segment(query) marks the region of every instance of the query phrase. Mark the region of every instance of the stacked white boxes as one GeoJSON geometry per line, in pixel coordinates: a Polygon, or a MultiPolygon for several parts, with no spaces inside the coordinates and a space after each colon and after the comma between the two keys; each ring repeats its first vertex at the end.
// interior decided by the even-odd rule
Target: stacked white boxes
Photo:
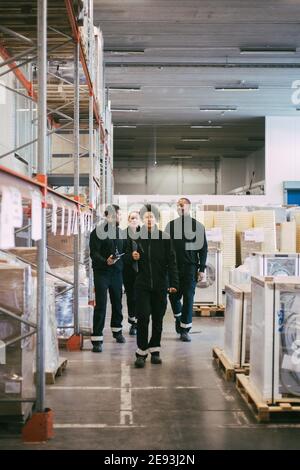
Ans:
{"type": "Polygon", "coordinates": [[[249,379],[252,386],[256,389],[262,400],[273,403],[285,397],[294,396],[300,396],[300,281],[299,277],[252,277],[252,329],[250,349],[250,374],[249,379]]]}
{"type": "Polygon", "coordinates": [[[230,361],[236,366],[241,368],[249,364],[250,356],[251,317],[251,285],[243,285],[227,285],[225,289],[226,293],[226,299],[224,344],[224,352],[230,361]]]}
{"type": "Polygon", "coordinates": [[[253,253],[251,257],[251,270],[252,274],[259,276],[299,276],[299,255],[296,253],[259,253],[253,253]]]}

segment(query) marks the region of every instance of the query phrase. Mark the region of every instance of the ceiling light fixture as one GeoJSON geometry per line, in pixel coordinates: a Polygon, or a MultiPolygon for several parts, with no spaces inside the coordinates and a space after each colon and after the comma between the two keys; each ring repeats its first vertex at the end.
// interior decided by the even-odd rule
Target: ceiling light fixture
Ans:
{"type": "Polygon", "coordinates": [[[184,142],[207,142],[211,140],[208,138],[182,138],[181,140],[184,142]]]}
{"type": "Polygon", "coordinates": [[[248,140],[250,142],[264,142],[265,140],[265,138],[263,137],[249,137],[248,140]]]}
{"type": "Polygon", "coordinates": [[[219,106],[221,107],[200,107],[199,110],[203,112],[229,112],[236,111],[237,109],[237,107],[223,107],[219,106]]]}
{"type": "Polygon", "coordinates": [[[143,49],[115,49],[111,50],[104,50],[105,55],[106,54],[115,55],[121,55],[125,56],[132,55],[140,55],[144,54],[145,50],[143,49]]]}
{"type": "Polygon", "coordinates": [[[262,55],[271,54],[294,54],[297,52],[296,48],[291,48],[277,47],[279,48],[263,47],[254,48],[250,47],[243,47],[241,48],[240,49],[240,54],[264,54],[262,55]]]}
{"type": "Polygon", "coordinates": [[[215,90],[218,91],[223,91],[234,92],[245,91],[249,92],[250,91],[258,91],[260,87],[256,86],[242,86],[238,87],[234,86],[225,86],[223,87],[215,87],[215,90]]]}
{"type": "Polygon", "coordinates": [[[172,159],[189,159],[194,158],[190,155],[185,155],[181,156],[171,156],[172,159]]]}
{"type": "Polygon", "coordinates": [[[124,128],[128,129],[128,128],[132,129],[136,129],[138,127],[135,125],[114,125],[114,128],[124,128]]]}
{"type": "Polygon", "coordinates": [[[134,87],[136,86],[129,87],[123,86],[125,87],[119,86],[109,86],[109,91],[117,91],[121,92],[123,91],[127,92],[132,91],[140,91],[141,89],[141,87],[134,87]]]}
{"type": "Polygon", "coordinates": [[[216,129],[223,128],[223,126],[215,125],[193,125],[189,127],[192,129],[216,129]]]}
{"type": "Polygon", "coordinates": [[[111,111],[114,112],[138,112],[138,109],[136,108],[112,108],[111,111]]]}

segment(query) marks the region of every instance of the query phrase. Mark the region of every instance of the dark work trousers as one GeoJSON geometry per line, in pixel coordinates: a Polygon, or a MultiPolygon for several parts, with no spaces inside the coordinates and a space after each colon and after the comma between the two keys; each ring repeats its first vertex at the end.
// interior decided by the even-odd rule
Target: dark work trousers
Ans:
{"type": "Polygon", "coordinates": [[[136,314],[136,294],[134,285],[135,283],[136,278],[136,274],[137,274],[131,267],[129,268],[125,267],[123,273],[123,283],[125,288],[127,304],[128,312],[128,320],[129,324],[134,325],[137,323],[136,314]]]}
{"type": "Polygon", "coordinates": [[[195,270],[185,273],[184,274],[180,273],[179,278],[179,289],[176,293],[168,295],[172,308],[175,319],[180,319],[180,327],[184,330],[188,332],[192,327],[193,305],[194,298],[196,285],[196,272],[195,270]]]}
{"type": "Polygon", "coordinates": [[[110,300],[112,308],[111,323],[111,329],[113,334],[122,331],[122,322],[123,318],[122,311],[122,287],[123,281],[122,276],[122,272],[111,269],[111,270],[103,272],[94,270],[94,279],[96,298],[96,304],[94,309],[93,326],[93,334],[91,338],[93,345],[103,341],[103,331],[105,323],[107,304],[107,292],[109,292],[110,300]]]}
{"type": "Polygon", "coordinates": [[[142,356],[147,356],[149,351],[151,354],[160,352],[162,328],[163,326],[163,319],[167,305],[167,294],[165,290],[148,290],[137,288],[136,291],[136,303],[137,325],[137,349],[136,354],[142,356]],[[149,325],[150,317],[152,317],[152,334],[149,342],[149,325]]]}

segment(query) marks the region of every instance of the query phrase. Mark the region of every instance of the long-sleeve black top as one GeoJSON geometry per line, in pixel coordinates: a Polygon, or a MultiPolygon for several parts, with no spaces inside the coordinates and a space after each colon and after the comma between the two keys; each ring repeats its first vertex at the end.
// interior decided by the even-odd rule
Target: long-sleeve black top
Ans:
{"type": "Polygon", "coordinates": [[[123,257],[122,257],[112,265],[107,265],[107,260],[111,255],[115,255],[116,251],[120,254],[125,252],[125,241],[121,229],[117,226],[105,222],[97,227],[91,232],[90,239],[90,256],[92,260],[92,266],[94,270],[106,272],[115,271],[122,271],[123,267],[123,257]]]}
{"type": "Polygon", "coordinates": [[[179,280],[176,259],[176,254],[174,248],[173,243],[168,234],[158,230],[157,225],[150,233],[143,225],[137,240],[128,240],[126,254],[126,264],[132,259],[132,251],[138,251],[140,258],[138,262],[138,271],[135,284],[136,288],[143,288],[153,290],[165,290],[169,287],[179,288],[179,280]]]}
{"type": "Polygon", "coordinates": [[[176,253],[178,268],[180,274],[183,274],[188,271],[196,268],[199,272],[204,272],[206,267],[207,253],[208,249],[205,231],[205,226],[193,218],[189,216],[181,216],[168,223],[165,230],[170,236],[173,241],[176,253]]]}

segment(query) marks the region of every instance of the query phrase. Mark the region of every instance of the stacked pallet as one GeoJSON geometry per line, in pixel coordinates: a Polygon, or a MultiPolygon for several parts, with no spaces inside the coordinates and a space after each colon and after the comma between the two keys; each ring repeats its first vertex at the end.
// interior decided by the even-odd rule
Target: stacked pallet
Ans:
{"type": "Polygon", "coordinates": [[[222,232],[222,240],[221,244],[223,272],[222,277],[222,287],[229,283],[229,274],[230,270],[234,268],[236,264],[236,212],[216,212],[214,215],[214,223],[215,227],[221,228],[222,232]]]}
{"type": "Polygon", "coordinates": [[[243,261],[241,253],[241,239],[242,233],[246,230],[251,229],[253,226],[253,213],[251,212],[238,211],[237,213],[236,211],[236,262],[238,266],[242,264],[243,261]]]}
{"type": "Polygon", "coordinates": [[[262,245],[262,251],[270,253],[276,252],[276,233],[275,212],[272,210],[259,210],[253,212],[253,226],[256,228],[264,228],[264,240],[262,245]]]}

